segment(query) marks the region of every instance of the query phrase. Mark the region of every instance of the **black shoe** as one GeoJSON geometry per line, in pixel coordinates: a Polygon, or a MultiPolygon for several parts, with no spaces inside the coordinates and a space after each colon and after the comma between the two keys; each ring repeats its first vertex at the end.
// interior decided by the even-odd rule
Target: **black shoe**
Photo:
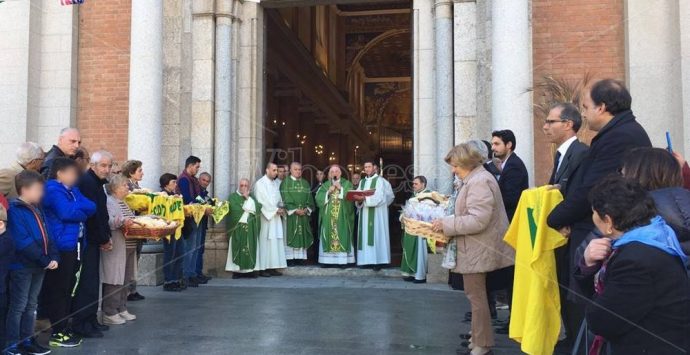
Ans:
{"type": "Polygon", "coordinates": [[[107,325],[104,325],[99,323],[95,320],[91,322],[91,324],[93,328],[94,329],[101,332],[107,331],[111,328],[107,325]]]}
{"type": "Polygon", "coordinates": [[[466,312],[465,315],[465,321],[470,322],[471,322],[472,318],[472,312],[466,312]]]}
{"type": "Polygon", "coordinates": [[[254,279],[258,278],[258,273],[256,272],[249,272],[251,273],[247,273],[246,276],[248,278],[250,278],[254,279]]]}
{"type": "Polygon", "coordinates": [[[187,285],[185,281],[184,280],[173,283],[181,290],[179,291],[182,291],[187,289],[187,285]]]}
{"type": "Polygon", "coordinates": [[[82,329],[76,328],[73,333],[83,338],[101,338],[105,335],[100,331],[92,328],[86,329],[82,329]]]}
{"type": "Polygon", "coordinates": [[[271,276],[280,276],[284,275],[280,272],[274,269],[271,269],[267,271],[269,272],[271,276]]]}
{"type": "Polygon", "coordinates": [[[461,346],[465,348],[468,348],[471,343],[472,342],[467,341],[463,341],[462,343],[461,341],[461,346]]]}
{"type": "Polygon", "coordinates": [[[19,349],[27,354],[34,355],[46,355],[51,353],[51,350],[42,346],[38,344],[35,340],[31,339],[22,343],[18,347],[19,349]]]}
{"type": "Polygon", "coordinates": [[[198,277],[194,277],[194,281],[195,280],[197,284],[201,285],[202,284],[207,284],[208,282],[208,280],[198,277]]]}
{"type": "Polygon", "coordinates": [[[498,334],[509,334],[509,326],[507,322],[505,325],[495,328],[495,333],[498,334]]]}
{"type": "Polygon", "coordinates": [[[415,278],[411,276],[406,276],[408,277],[403,277],[403,281],[408,282],[412,282],[416,279],[415,278]]]}
{"type": "Polygon", "coordinates": [[[163,289],[164,291],[171,292],[177,292],[181,291],[181,290],[177,284],[178,283],[167,283],[169,284],[164,284],[163,289]]]}
{"type": "Polygon", "coordinates": [[[271,274],[268,272],[264,270],[259,272],[259,276],[264,277],[271,277],[271,274]]]}
{"type": "Polygon", "coordinates": [[[187,287],[195,287],[193,288],[199,287],[199,283],[197,282],[196,278],[192,277],[193,278],[188,278],[185,283],[187,287]]]}
{"type": "Polygon", "coordinates": [[[462,339],[465,340],[469,340],[471,338],[471,334],[462,333],[458,336],[462,339]]]}
{"type": "Polygon", "coordinates": [[[212,277],[202,274],[200,274],[196,277],[198,278],[205,281],[206,283],[211,280],[212,280],[212,277]]]}
{"type": "Polygon", "coordinates": [[[127,300],[128,301],[140,301],[145,299],[146,298],[137,292],[128,295],[127,300]]]}
{"type": "Polygon", "coordinates": [[[378,272],[378,271],[382,270],[382,266],[380,265],[376,265],[372,267],[373,270],[378,272]]]}
{"type": "Polygon", "coordinates": [[[413,283],[416,284],[425,284],[427,282],[426,279],[418,280],[417,279],[413,280],[413,283]]]}
{"type": "Polygon", "coordinates": [[[233,273],[232,275],[232,279],[238,279],[243,278],[243,275],[239,273],[233,273]]]}

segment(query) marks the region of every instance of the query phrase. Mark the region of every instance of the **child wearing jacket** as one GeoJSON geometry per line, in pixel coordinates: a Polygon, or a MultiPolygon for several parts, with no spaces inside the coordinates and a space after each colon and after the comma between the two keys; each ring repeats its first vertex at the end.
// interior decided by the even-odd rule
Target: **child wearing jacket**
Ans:
{"type": "Polygon", "coordinates": [[[15,184],[19,197],[11,201],[8,216],[8,231],[13,236],[15,251],[10,267],[9,277],[10,281],[9,288],[10,301],[6,320],[7,344],[6,354],[47,354],[51,351],[39,345],[32,337],[34,332],[35,314],[38,296],[42,286],[45,270],[53,270],[58,268],[59,255],[48,232],[40,205],[44,190],[44,184],[43,177],[37,172],[26,170],[19,173],[15,178],[15,184]]]}
{"type": "Polygon", "coordinates": [[[67,326],[71,304],[71,294],[76,282],[76,276],[79,266],[79,260],[78,250],[80,239],[83,235],[83,223],[97,211],[95,203],[83,196],[75,185],[80,175],[80,168],[76,161],[68,158],[60,157],[53,161],[42,202],[48,230],[60,255],[60,268],[46,272],[39,300],[38,314],[40,319],[46,318],[51,321],[52,333],[49,344],[54,347],[75,347],[81,344],[81,338],[72,333],[67,326]]]}

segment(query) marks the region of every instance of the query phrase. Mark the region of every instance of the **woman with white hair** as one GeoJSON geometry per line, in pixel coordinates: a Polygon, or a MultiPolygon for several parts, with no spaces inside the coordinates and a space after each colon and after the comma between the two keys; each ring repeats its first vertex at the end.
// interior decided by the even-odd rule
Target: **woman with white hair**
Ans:
{"type": "Polygon", "coordinates": [[[29,170],[38,172],[43,162],[45,154],[40,146],[33,142],[24,142],[16,149],[16,160],[7,168],[0,170],[0,193],[6,197],[9,200],[17,197],[17,192],[15,186],[15,176],[23,170],[29,170]]]}
{"type": "Polygon", "coordinates": [[[135,273],[136,263],[136,247],[127,247],[125,237],[122,228],[130,227],[133,223],[134,213],[123,200],[129,192],[127,178],[121,175],[114,175],[105,186],[107,197],[107,206],[111,231],[112,251],[101,252],[101,280],[103,284],[102,317],[102,324],[111,325],[123,324],[127,321],[135,320],[136,316],[128,312],[126,304],[129,293],[129,288],[125,281],[131,280],[135,273]]]}

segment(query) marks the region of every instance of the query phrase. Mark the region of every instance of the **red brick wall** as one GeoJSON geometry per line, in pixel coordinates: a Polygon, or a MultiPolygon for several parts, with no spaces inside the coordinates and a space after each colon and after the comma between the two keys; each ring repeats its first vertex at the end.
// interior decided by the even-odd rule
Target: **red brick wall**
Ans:
{"type": "Polygon", "coordinates": [[[92,152],[99,149],[106,149],[113,153],[117,162],[126,159],[127,149],[129,78],[131,0],[108,0],[106,1],[87,1],[79,7],[78,89],[78,106],[77,125],[81,132],[84,146],[92,152]]]}
{"type": "MultiPolygon", "coordinates": [[[[625,45],[623,0],[532,0],[533,52],[533,77],[535,85],[546,75],[573,80],[581,79],[585,72],[590,72],[595,78],[615,78],[621,80],[625,79],[625,45]]],[[[546,140],[542,132],[541,117],[535,117],[535,166],[536,174],[535,181],[537,185],[547,183],[552,168],[553,155],[546,153],[555,151],[546,140]]],[[[539,102],[542,93],[534,92],[535,103],[539,102]]],[[[583,132],[585,139],[592,136],[592,132],[583,132]]]]}

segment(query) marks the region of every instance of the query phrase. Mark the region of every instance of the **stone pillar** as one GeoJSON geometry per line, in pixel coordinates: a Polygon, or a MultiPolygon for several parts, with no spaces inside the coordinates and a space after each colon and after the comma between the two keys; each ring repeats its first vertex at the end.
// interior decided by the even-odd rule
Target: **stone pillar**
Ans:
{"type": "Polygon", "coordinates": [[[163,38],[162,33],[163,3],[156,0],[132,1],[129,97],[128,157],[132,159],[141,160],[144,164],[145,173],[142,185],[152,189],[158,187],[158,179],[161,174],[162,117],[163,109],[163,38]]]}
{"type": "Polygon", "coordinates": [[[454,53],[454,112],[455,142],[459,143],[483,137],[486,132],[480,132],[477,126],[477,48],[476,18],[476,0],[454,0],[454,39],[453,43],[454,53]]]}
{"type": "Polygon", "coordinates": [[[434,63],[434,36],[433,3],[428,0],[413,0],[413,7],[413,95],[413,126],[414,152],[414,165],[415,175],[423,175],[427,177],[431,188],[436,188],[435,183],[436,170],[435,166],[436,160],[435,142],[436,138],[436,125],[434,103],[434,72],[433,67],[430,63],[434,63]]]}
{"type": "Polygon", "coordinates": [[[435,56],[435,113],[437,138],[434,145],[436,149],[436,156],[434,162],[436,169],[436,188],[440,193],[450,194],[452,189],[452,177],[443,159],[453,145],[454,126],[453,121],[453,5],[451,0],[435,0],[434,8],[435,44],[434,52],[435,56]]]}
{"type": "Polygon", "coordinates": [[[627,1],[626,12],[631,15],[626,22],[627,40],[627,82],[632,98],[632,110],[649,135],[653,145],[659,147],[666,147],[665,131],[669,131],[672,136],[673,148],[683,153],[683,117],[681,72],[680,51],[679,2],[675,0],[654,0],[649,2],[627,1]]]}
{"type": "Polygon", "coordinates": [[[232,6],[233,0],[216,0],[216,7],[215,80],[215,106],[214,139],[214,161],[213,172],[216,183],[212,185],[215,196],[225,199],[231,193],[230,186],[231,175],[230,168],[231,161],[230,144],[232,139],[231,130],[231,97],[235,94],[232,90],[232,78],[231,74],[232,62],[232,24],[234,15],[232,6]]]}
{"type": "MultiPolygon", "coordinates": [[[[684,142],[690,141],[690,2],[686,1],[679,1],[680,30],[681,60],[682,73],[681,80],[682,85],[683,121],[684,134],[683,139],[684,142]]],[[[690,144],[685,144],[684,155],[686,157],[690,156],[690,144]]]]}
{"type": "Polygon", "coordinates": [[[191,152],[202,160],[202,171],[212,169],[214,165],[213,153],[214,127],[214,71],[215,67],[214,58],[214,37],[215,32],[214,15],[214,0],[194,0],[192,4],[193,17],[192,24],[192,36],[193,40],[192,55],[192,101],[191,124],[191,152]]]}
{"type": "Polygon", "coordinates": [[[533,129],[532,94],[528,89],[532,87],[531,55],[531,36],[529,18],[529,0],[492,0],[492,121],[493,129],[511,129],[515,134],[517,147],[516,152],[523,160],[528,170],[531,185],[534,179],[533,148],[533,129]]]}

